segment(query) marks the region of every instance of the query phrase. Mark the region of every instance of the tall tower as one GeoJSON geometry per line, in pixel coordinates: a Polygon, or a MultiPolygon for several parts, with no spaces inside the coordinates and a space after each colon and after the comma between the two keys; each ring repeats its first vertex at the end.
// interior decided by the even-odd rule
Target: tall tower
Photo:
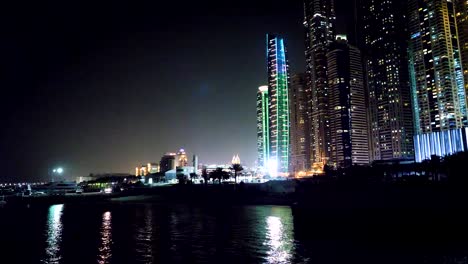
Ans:
{"type": "Polygon", "coordinates": [[[307,107],[306,84],[306,75],[303,73],[292,75],[289,94],[290,98],[290,109],[291,131],[291,165],[290,172],[296,174],[309,171],[311,167],[310,160],[310,137],[307,107]]]}
{"type": "Polygon", "coordinates": [[[286,56],[286,50],[283,38],[273,34],[267,34],[267,61],[268,83],[269,111],[269,124],[270,146],[268,166],[270,169],[284,175],[288,173],[289,167],[290,124],[289,115],[289,97],[288,93],[289,79],[289,68],[286,56]]]}
{"type": "Polygon", "coordinates": [[[456,0],[456,16],[459,36],[462,65],[464,73],[465,90],[468,94],[468,1],[464,0],[456,0]]]}
{"type": "Polygon", "coordinates": [[[396,160],[413,158],[413,125],[408,72],[407,53],[406,6],[408,0],[389,0],[385,1],[367,0],[357,0],[358,17],[359,47],[363,53],[369,98],[369,118],[371,129],[371,146],[370,151],[372,160],[396,160]]]}
{"type": "Polygon", "coordinates": [[[329,45],[335,40],[335,24],[336,18],[334,4],[334,0],[305,0],[304,4],[305,12],[305,19],[304,24],[306,33],[305,38],[306,71],[309,81],[307,85],[307,90],[309,95],[309,99],[311,131],[311,162],[325,164],[329,158],[330,146],[329,113],[328,97],[329,97],[327,74],[327,62],[326,55],[329,45]]]}
{"type": "Polygon", "coordinates": [[[409,0],[409,32],[410,39],[408,52],[409,56],[409,65],[414,116],[415,132],[415,157],[418,162],[433,155],[442,156],[463,150],[461,143],[462,133],[462,128],[467,126],[466,97],[459,45],[454,2],[450,0],[409,0]]]}
{"type": "Polygon", "coordinates": [[[367,120],[366,98],[365,91],[361,53],[357,48],[348,44],[346,38],[338,38],[336,42],[331,45],[327,57],[329,85],[329,93],[331,144],[330,160],[328,164],[341,168],[349,167],[352,165],[368,165],[370,161],[369,158],[369,128],[367,120]]]}
{"type": "Polygon", "coordinates": [[[269,140],[269,115],[268,86],[260,86],[257,92],[257,144],[258,162],[258,166],[266,170],[266,163],[269,158],[269,148],[270,144],[269,140]]]}

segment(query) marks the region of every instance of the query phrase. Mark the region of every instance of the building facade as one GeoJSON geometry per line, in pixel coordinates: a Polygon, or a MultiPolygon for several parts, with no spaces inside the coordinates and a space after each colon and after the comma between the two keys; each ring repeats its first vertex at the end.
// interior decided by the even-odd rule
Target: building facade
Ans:
{"type": "Polygon", "coordinates": [[[289,68],[286,53],[285,43],[283,38],[273,34],[267,34],[267,67],[268,77],[269,125],[269,155],[268,166],[271,172],[275,171],[282,176],[289,173],[290,148],[290,130],[289,107],[289,68]]]}
{"type": "Polygon", "coordinates": [[[356,9],[358,13],[358,46],[363,53],[368,93],[369,111],[369,120],[371,132],[371,146],[370,151],[372,160],[392,160],[413,159],[413,125],[408,71],[407,52],[406,8],[407,0],[389,0],[385,1],[367,0],[358,0],[356,9]]]}
{"type": "Polygon", "coordinates": [[[468,1],[464,0],[456,0],[456,15],[460,45],[461,57],[462,61],[462,65],[464,73],[465,91],[468,91],[468,1]]]}
{"type": "Polygon", "coordinates": [[[354,165],[368,165],[370,161],[369,156],[369,128],[368,124],[364,78],[361,54],[357,48],[348,44],[346,39],[338,37],[336,41],[330,46],[330,50],[327,54],[328,75],[330,118],[331,144],[330,159],[328,164],[337,168],[345,168],[354,165]]]}
{"type": "Polygon", "coordinates": [[[307,82],[305,73],[300,73],[292,76],[291,79],[291,83],[289,87],[290,107],[291,137],[291,152],[290,171],[293,175],[306,174],[306,172],[310,170],[311,166],[310,161],[310,133],[309,128],[310,128],[307,109],[308,103],[306,92],[306,88],[307,82]]]}
{"type": "Polygon", "coordinates": [[[257,151],[258,155],[257,157],[258,161],[258,166],[261,168],[266,169],[266,163],[269,158],[269,115],[268,86],[260,86],[257,92],[257,151]]]}
{"type": "Polygon", "coordinates": [[[449,0],[409,0],[409,34],[410,38],[408,52],[412,102],[414,115],[415,135],[415,157],[417,162],[430,158],[431,155],[448,154],[458,151],[453,146],[458,145],[456,134],[467,126],[466,97],[459,42],[454,2],[449,0]],[[426,141],[428,137],[432,141],[426,141]]]}
{"type": "Polygon", "coordinates": [[[160,172],[164,173],[170,170],[175,170],[176,166],[177,166],[176,159],[176,153],[167,153],[161,158],[160,163],[160,172]]]}
{"type": "Polygon", "coordinates": [[[328,100],[329,94],[327,76],[327,60],[326,55],[328,50],[328,46],[335,40],[335,22],[336,20],[334,0],[307,0],[304,2],[305,14],[305,18],[304,23],[306,35],[305,36],[306,73],[308,77],[307,91],[309,99],[310,129],[310,143],[311,162],[315,168],[317,164],[321,164],[320,167],[327,163],[330,155],[330,143],[329,104],[328,100]]]}

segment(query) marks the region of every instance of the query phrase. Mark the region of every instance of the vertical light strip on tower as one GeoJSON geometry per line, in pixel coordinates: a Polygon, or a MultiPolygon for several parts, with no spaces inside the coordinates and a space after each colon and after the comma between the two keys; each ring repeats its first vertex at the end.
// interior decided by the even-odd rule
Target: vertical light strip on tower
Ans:
{"type": "Polygon", "coordinates": [[[258,88],[257,97],[257,137],[258,159],[258,166],[264,169],[266,168],[266,163],[269,157],[269,125],[268,118],[269,120],[268,111],[269,106],[268,99],[268,86],[262,86],[258,88]]]}
{"type": "Polygon", "coordinates": [[[269,127],[270,140],[269,159],[270,167],[274,166],[276,171],[283,175],[288,173],[289,167],[290,124],[289,115],[289,99],[288,90],[289,80],[288,67],[286,55],[286,51],[283,39],[270,34],[267,37],[267,54],[268,76],[269,85],[268,89],[269,103],[269,127]]]}

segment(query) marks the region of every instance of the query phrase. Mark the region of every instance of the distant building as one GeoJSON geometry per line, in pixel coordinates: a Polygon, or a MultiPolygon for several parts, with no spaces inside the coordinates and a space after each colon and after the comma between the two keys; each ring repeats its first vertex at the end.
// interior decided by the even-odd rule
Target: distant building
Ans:
{"type": "Polygon", "coordinates": [[[240,161],[239,155],[234,155],[231,162],[232,165],[236,165],[234,164],[240,165],[241,163],[241,159],[240,161]]]}
{"type": "Polygon", "coordinates": [[[336,41],[330,46],[327,55],[328,72],[329,102],[330,111],[329,114],[330,123],[331,147],[329,164],[339,168],[345,168],[354,165],[368,165],[370,161],[369,158],[369,129],[367,117],[366,100],[361,53],[356,47],[349,45],[344,37],[338,37],[336,41]]]}
{"type": "Polygon", "coordinates": [[[443,156],[465,150],[466,141],[467,107],[465,87],[461,59],[459,40],[454,2],[447,0],[409,0],[409,67],[414,116],[415,134],[414,141],[416,162],[429,158],[433,155],[443,156]]]}
{"type": "Polygon", "coordinates": [[[80,183],[85,182],[92,181],[97,179],[97,177],[93,176],[80,176],[76,178],[76,183],[80,183]]]}
{"type": "Polygon", "coordinates": [[[175,170],[176,166],[176,153],[167,153],[161,158],[160,165],[160,172],[166,172],[170,170],[175,170]]]}
{"type": "Polygon", "coordinates": [[[180,149],[178,153],[177,151],[176,158],[176,166],[185,167],[189,166],[188,165],[188,160],[187,155],[184,149],[180,149]]]}
{"type": "Polygon", "coordinates": [[[152,174],[153,173],[158,173],[160,169],[159,170],[159,165],[160,164],[152,162],[154,163],[148,163],[147,166],[148,173],[152,174]]]}
{"type": "Polygon", "coordinates": [[[191,172],[192,173],[195,173],[195,169],[194,167],[184,166],[177,166],[176,169],[173,169],[165,172],[165,180],[169,182],[176,182],[178,178],[176,177],[182,175],[188,178],[189,180],[191,172]]]}
{"type": "Polygon", "coordinates": [[[291,133],[291,151],[290,172],[295,175],[299,173],[304,174],[311,169],[310,148],[310,128],[307,108],[308,106],[308,98],[306,92],[306,88],[307,82],[305,73],[300,73],[292,76],[291,79],[291,84],[289,87],[290,109],[291,133]]]}
{"type": "Polygon", "coordinates": [[[160,165],[156,163],[149,163],[146,165],[141,165],[140,167],[136,167],[135,170],[135,175],[138,176],[146,176],[146,175],[159,172],[159,167],[160,165]]]}
{"type": "Polygon", "coordinates": [[[196,174],[199,168],[198,156],[197,155],[193,155],[192,164],[195,170],[195,172],[196,174]]]}

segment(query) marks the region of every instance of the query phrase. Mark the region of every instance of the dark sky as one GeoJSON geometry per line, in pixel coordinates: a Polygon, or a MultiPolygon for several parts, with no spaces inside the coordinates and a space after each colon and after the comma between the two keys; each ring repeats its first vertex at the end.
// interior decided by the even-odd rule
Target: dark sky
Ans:
{"type": "Polygon", "coordinates": [[[215,5],[210,1],[96,1],[69,0],[65,1],[42,1],[31,5],[30,1],[2,5],[0,13],[0,78],[1,96],[0,181],[45,179],[48,170],[54,166],[64,166],[68,176],[72,177],[101,172],[131,172],[136,165],[152,161],[158,162],[162,154],[183,147],[191,154],[197,153],[201,163],[227,163],[237,152],[245,165],[253,165],[256,155],[255,99],[257,86],[266,83],[265,56],[265,33],[276,32],[286,36],[292,72],[302,71],[304,67],[302,18],[302,0],[256,0],[220,1],[215,5]]]}

